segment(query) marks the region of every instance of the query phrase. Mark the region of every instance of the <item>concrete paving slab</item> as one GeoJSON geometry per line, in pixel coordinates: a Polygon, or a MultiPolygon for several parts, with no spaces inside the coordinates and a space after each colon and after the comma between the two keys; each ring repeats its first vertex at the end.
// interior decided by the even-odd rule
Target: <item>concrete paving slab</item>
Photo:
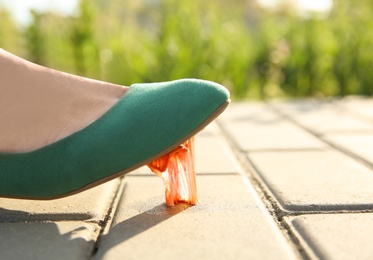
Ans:
{"type": "Polygon", "coordinates": [[[292,118],[303,126],[317,133],[321,133],[355,131],[373,131],[373,121],[371,122],[362,118],[357,117],[347,108],[343,106],[337,105],[335,103],[331,102],[316,100],[305,100],[297,102],[298,101],[276,102],[271,103],[274,107],[292,118]]]}
{"type": "Polygon", "coordinates": [[[324,149],[327,145],[306,131],[292,123],[286,119],[275,113],[266,107],[257,105],[252,106],[243,104],[239,104],[236,108],[235,104],[232,104],[229,112],[225,116],[218,120],[223,129],[230,135],[238,147],[243,151],[268,150],[297,149],[324,149]]]}
{"type": "Polygon", "coordinates": [[[271,119],[272,113],[268,114],[269,110],[268,105],[263,102],[251,101],[249,102],[235,102],[231,103],[225,111],[218,117],[221,121],[225,121],[236,122],[249,120],[252,121],[264,122],[271,119]],[[267,114],[267,118],[263,118],[263,114],[267,114]]]}
{"type": "Polygon", "coordinates": [[[299,151],[277,152],[249,153],[248,155],[258,172],[273,194],[277,199],[285,210],[292,211],[345,210],[373,209],[373,172],[362,164],[339,152],[333,150],[325,151],[299,151]]]}
{"type": "Polygon", "coordinates": [[[360,97],[352,96],[354,97],[345,98],[335,102],[339,105],[343,106],[352,111],[357,115],[361,115],[368,119],[372,120],[373,122],[373,100],[372,98],[368,98],[360,97]]]}
{"type": "Polygon", "coordinates": [[[286,218],[287,223],[295,230],[304,248],[312,250],[317,259],[373,259],[373,248],[370,243],[373,239],[373,213],[361,213],[359,214],[327,214],[305,215],[294,217],[286,218]]]}
{"type": "MultiPolygon", "coordinates": [[[[316,259],[373,259],[370,243],[373,232],[373,168],[363,164],[358,160],[339,152],[338,148],[354,153],[373,165],[373,99],[349,98],[341,100],[311,100],[271,102],[270,106],[263,102],[247,102],[233,103],[218,119],[218,125],[214,122],[197,135],[196,148],[197,185],[199,193],[199,204],[193,207],[182,204],[171,208],[164,206],[164,189],[162,180],[145,167],[126,176],[124,180],[125,186],[118,207],[113,210],[114,217],[99,240],[99,249],[92,259],[299,259],[305,250],[308,255],[316,259]],[[282,219],[281,227],[277,225],[248,180],[242,176],[240,168],[225,140],[221,128],[233,140],[239,152],[247,156],[276,199],[267,203],[284,210],[275,211],[282,219]],[[306,128],[320,134],[315,136],[281,114],[285,114],[306,128]],[[288,239],[287,232],[299,239],[300,244],[294,245],[295,240],[288,239]],[[336,148],[329,146],[318,137],[336,145],[336,148]],[[283,227],[288,228],[284,233],[283,227]]],[[[104,219],[119,187],[119,179],[96,188],[64,199],[49,201],[37,201],[0,199],[0,259],[90,259],[96,240],[101,228],[98,223],[104,219]]]]}
{"type": "Polygon", "coordinates": [[[198,136],[215,135],[220,133],[220,130],[218,126],[214,120],[213,122],[206,126],[202,131],[197,134],[197,136],[198,136]]]}
{"type": "Polygon", "coordinates": [[[228,146],[219,138],[215,136],[209,137],[202,137],[197,136],[195,144],[195,165],[197,174],[228,174],[237,172],[237,168],[236,164],[233,159],[231,153],[228,146]]]}
{"type": "Polygon", "coordinates": [[[321,141],[305,131],[290,123],[286,122],[282,122],[274,125],[254,125],[250,123],[231,124],[226,127],[226,129],[233,138],[235,142],[242,151],[276,150],[299,149],[322,149],[328,146],[321,141]]]}
{"type": "Polygon", "coordinates": [[[81,220],[101,220],[106,214],[112,200],[119,185],[120,179],[117,179],[78,194],[64,198],[46,201],[36,200],[25,200],[0,198],[0,223],[8,222],[43,221],[81,220]]]}
{"type": "Polygon", "coordinates": [[[95,239],[98,234],[98,226],[94,224],[90,224],[82,222],[58,222],[54,223],[39,222],[37,223],[0,223],[0,259],[44,260],[48,260],[52,259],[57,260],[75,260],[88,259],[92,252],[95,239]]]}
{"type": "Polygon", "coordinates": [[[372,164],[373,164],[373,133],[358,133],[354,133],[346,134],[337,134],[329,135],[325,136],[326,140],[327,140],[335,144],[339,147],[341,147],[345,150],[349,151],[359,156],[372,164]]]}
{"type": "Polygon", "coordinates": [[[292,249],[249,184],[240,175],[219,175],[209,176],[201,175],[196,177],[199,191],[199,204],[192,207],[181,204],[172,208],[165,206],[161,180],[155,177],[143,176],[129,176],[125,179],[126,185],[122,200],[118,208],[109,233],[102,237],[98,252],[94,259],[235,259],[295,259],[292,249]]]}

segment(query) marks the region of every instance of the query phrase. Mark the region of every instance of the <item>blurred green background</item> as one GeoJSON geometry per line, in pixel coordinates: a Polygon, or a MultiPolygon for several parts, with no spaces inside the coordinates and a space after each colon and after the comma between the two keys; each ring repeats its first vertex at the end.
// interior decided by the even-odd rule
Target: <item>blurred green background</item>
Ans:
{"type": "Polygon", "coordinates": [[[276,97],[316,97],[373,94],[373,0],[334,0],[332,9],[324,13],[312,12],[301,13],[286,1],[274,8],[265,8],[253,0],[191,0],[187,1],[167,0],[144,0],[140,1],[120,0],[80,0],[75,15],[66,16],[55,13],[32,11],[32,21],[26,26],[20,26],[13,19],[8,10],[0,7],[1,26],[0,31],[0,47],[8,51],[39,64],[67,72],[124,85],[129,85],[136,82],[147,82],[164,81],[189,77],[211,80],[222,84],[229,88],[235,99],[248,98],[262,99],[276,97]]]}

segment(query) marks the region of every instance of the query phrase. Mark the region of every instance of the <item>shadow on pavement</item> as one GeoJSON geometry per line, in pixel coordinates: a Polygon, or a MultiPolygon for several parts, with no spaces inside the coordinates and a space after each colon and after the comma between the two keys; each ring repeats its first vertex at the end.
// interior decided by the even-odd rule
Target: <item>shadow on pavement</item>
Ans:
{"type": "Polygon", "coordinates": [[[109,250],[113,247],[130,239],[163,222],[176,215],[182,212],[190,207],[190,205],[184,204],[181,203],[173,207],[168,207],[163,203],[151,209],[130,218],[111,227],[109,234],[102,236],[99,245],[98,251],[95,259],[101,259],[105,252],[109,250]]]}
{"type": "Polygon", "coordinates": [[[0,223],[0,259],[17,259],[32,260],[36,259],[43,260],[52,259],[56,260],[75,259],[87,259],[91,254],[95,241],[90,238],[95,226],[80,222],[75,221],[71,222],[59,222],[55,223],[46,221],[38,221],[34,222],[30,220],[30,215],[28,212],[16,211],[9,212],[11,210],[0,209],[0,216],[2,223],[0,223]],[[9,219],[6,223],[3,214],[8,212],[10,215],[18,215],[17,219],[9,219]]]}
{"type": "Polygon", "coordinates": [[[54,214],[48,213],[36,213],[34,214],[26,211],[12,210],[6,209],[0,207],[0,223],[17,223],[21,222],[50,221],[81,221],[86,220],[92,218],[91,214],[78,213],[80,214],[75,213],[71,214],[67,213],[54,214]]]}

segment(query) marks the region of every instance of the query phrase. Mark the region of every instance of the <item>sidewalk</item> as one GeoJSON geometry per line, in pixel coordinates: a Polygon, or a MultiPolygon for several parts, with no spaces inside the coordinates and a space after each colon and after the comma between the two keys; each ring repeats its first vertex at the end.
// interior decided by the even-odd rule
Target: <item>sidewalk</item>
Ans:
{"type": "Polygon", "coordinates": [[[341,100],[318,101],[312,100],[232,103],[220,117],[196,137],[196,161],[199,204],[192,207],[181,205],[171,208],[164,206],[164,191],[162,180],[143,167],[121,178],[82,193],[67,198],[51,201],[31,201],[0,199],[0,259],[179,259],[353,259],[373,259],[373,248],[370,243],[373,238],[373,99],[349,98],[341,100]]]}

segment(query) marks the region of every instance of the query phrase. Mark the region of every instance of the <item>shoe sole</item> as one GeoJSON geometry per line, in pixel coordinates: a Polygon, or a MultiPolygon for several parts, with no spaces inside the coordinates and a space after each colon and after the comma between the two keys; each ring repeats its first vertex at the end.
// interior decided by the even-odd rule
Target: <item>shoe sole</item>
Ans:
{"type": "Polygon", "coordinates": [[[135,170],[140,167],[146,165],[154,160],[155,160],[177,148],[179,146],[201,131],[222,113],[230,103],[230,98],[225,103],[220,106],[204,121],[196,128],[186,136],[177,142],[173,145],[151,157],[131,167],[119,172],[91,183],[78,189],[55,197],[45,198],[39,198],[15,196],[6,196],[0,195],[1,198],[21,199],[28,200],[45,200],[45,201],[58,199],[63,198],[77,194],[85,191],[117,178],[122,176],[130,172],[135,170]]]}

